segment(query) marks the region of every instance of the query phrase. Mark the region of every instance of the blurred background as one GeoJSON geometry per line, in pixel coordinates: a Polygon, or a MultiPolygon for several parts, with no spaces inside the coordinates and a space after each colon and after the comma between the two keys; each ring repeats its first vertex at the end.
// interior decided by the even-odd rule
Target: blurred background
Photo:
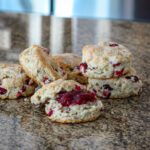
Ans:
{"type": "Polygon", "coordinates": [[[52,15],[60,17],[70,17],[91,18],[100,18],[119,19],[123,19],[141,21],[150,21],[150,0],[0,0],[0,11],[5,12],[5,11],[14,12],[22,12],[35,13],[39,13],[43,15],[52,15]]]}
{"type": "Polygon", "coordinates": [[[149,45],[144,40],[149,41],[149,37],[150,5],[150,0],[0,0],[0,62],[18,62],[18,57],[21,51],[33,44],[41,45],[50,49],[51,54],[70,52],[81,54],[82,47],[87,44],[96,44],[101,40],[105,40],[107,41],[112,40],[125,45],[129,46],[134,49],[133,45],[140,46],[144,44],[142,43],[149,45]],[[141,22],[137,24],[138,20],[141,22]],[[149,24],[144,25],[145,22],[149,24]]]}

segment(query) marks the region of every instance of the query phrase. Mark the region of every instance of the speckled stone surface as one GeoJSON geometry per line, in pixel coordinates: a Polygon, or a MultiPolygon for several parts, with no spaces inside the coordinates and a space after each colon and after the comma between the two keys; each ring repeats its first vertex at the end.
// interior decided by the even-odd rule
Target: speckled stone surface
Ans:
{"type": "Polygon", "coordinates": [[[73,53],[81,54],[82,47],[86,44],[91,44],[99,42],[101,40],[108,40],[115,41],[128,47],[131,51],[134,57],[133,64],[143,81],[143,92],[139,97],[135,97],[119,100],[103,100],[105,108],[102,113],[99,119],[93,122],[81,124],[64,124],[52,123],[46,116],[42,108],[34,108],[30,103],[30,98],[15,100],[0,100],[0,150],[62,150],[144,150],[150,150],[150,24],[146,23],[129,22],[125,21],[120,21],[77,19],[66,19],[34,15],[8,14],[4,14],[0,13],[0,63],[10,63],[18,62],[18,56],[21,51],[30,45],[36,43],[50,48],[52,53],[75,52],[73,53]]]}

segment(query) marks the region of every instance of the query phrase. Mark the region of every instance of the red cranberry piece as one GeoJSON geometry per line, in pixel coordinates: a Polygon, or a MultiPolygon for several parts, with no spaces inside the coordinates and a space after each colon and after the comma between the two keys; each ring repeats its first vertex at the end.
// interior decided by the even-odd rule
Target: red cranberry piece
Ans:
{"type": "Polygon", "coordinates": [[[66,91],[61,91],[60,90],[59,95],[66,93],[66,91]]]}
{"type": "Polygon", "coordinates": [[[43,77],[42,83],[43,81],[45,83],[46,80],[47,82],[48,78],[49,77],[43,77]]]}
{"type": "Polygon", "coordinates": [[[105,89],[102,94],[102,97],[105,98],[109,98],[111,94],[111,92],[107,89],[105,89]]]}
{"type": "Polygon", "coordinates": [[[109,98],[111,94],[111,90],[113,90],[113,88],[111,88],[109,84],[104,84],[102,88],[103,90],[102,97],[105,98],[109,98]]]}
{"type": "Polygon", "coordinates": [[[18,93],[16,95],[17,98],[21,98],[22,96],[22,92],[18,91],[18,93]]]}
{"type": "Polygon", "coordinates": [[[23,94],[26,90],[26,86],[22,86],[22,88],[18,91],[17,95],[16,93],[17,98],[21,98],[23,95],[23,94]]]}
{"type": "Polygon", "coordinates": [[[26,91],[26,87],[24,86],[23,85],[20,91],[22,92],[22,93],[26,91]]]}
{"type": "Polygon", "coordinates": [[[2,95],[7,93],[7,90],[4,88],[0,87],[0,94],[2,95]]]}
{"type": "Polygon", "coordinates": [[[27,77],[25,81],[25,84],[28,85],[30,80],[31,79],[27,77]]]}
{"type": "Polygon", "coordinates": [[[23,92],[27,91],[26,90],[26,86],[22,86],[22,87],[18,92],[16,95],[17,98],[21,98],[23,96],[23,92]]]}
{"type": "Polygon", "coordinates": [[[58,96],[57,101],[62,104],[62,106],[78,105],[86,104],[88,102],[92,102],[96,100],[96,96],[95,93],[89,92],[90,91],[76,90],[72,90],[74,91],[64,92],[64,91],[58,94],[58,96]]]}
{"type": "Polygon", "coordinates": [[[49,118],[53,113],[53,110],[50,110],[48,113],[49,118]]]}
{"type": "Polygon", "coordinates": [[[114,72],[115,76],[119,77],[123,75],[124,69],[124,68],[119,71],[116,71],[114,72]]]}
{"type": "Polygon", "coordinates": [[[110,47],[115,47],[119,45],[115,43],[114,43],[109,44],[110,47]]]}
{"type": "Polygon", "coordinates": [[[47,77],[43,77],[42,83],[43,82],[45,84],[47,84],[51,82],[51,80],[47,77]]]}
{"type": "Polygon", "coordinates": [[[81,87],[77,85],[75,86],[75,90],[81,90],[81,87]]]}
{"type": "Polygon", "coordinates": [[[80,71],[84,73],[85,73],[88,67],[89,66],[85,63],[81,63],[80,66],[80,71]]]}
{"type": "Polygon", "coordinates": [[[115,63],[117,64],[113,64],[113,67],[119,66],[121,63],[115,63]]]}
{"type": "Polygon", "coordinates": [[[32,93],[27,96],[31,96],[35,93],[32,93]]]}
{"type": "Polygon", "coordinates": [[[140,79],[136,76],[130,75],[132,76],[126,76],[125,78],[130,80],[134,82],[138,82],[139,80],[140,79]]]}

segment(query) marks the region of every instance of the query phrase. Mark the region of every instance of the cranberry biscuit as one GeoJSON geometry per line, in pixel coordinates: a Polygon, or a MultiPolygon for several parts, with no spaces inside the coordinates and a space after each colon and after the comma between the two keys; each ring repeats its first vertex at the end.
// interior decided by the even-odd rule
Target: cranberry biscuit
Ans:
{"type": "Polygon", "coordinates": [[[19,59],[20,63],[22,66],[27,75],[34,80],[37,84],[42,85],[46,84],[58,79],[59,78],[61,78],[61,76],[58,65],[57,64],[52,58],[52,57],[47,54],[45,50],[46,49],[39,46],[35,45],[32,46],[25,50],[21,53],[19,59]]]}
{"type": "Polygon", "coordinates": [[[0,64],[0,99],[14,99],[22,97],[29,96],[33,94],[36,86],[34,82],[30,79],[27,76],[22,69],[20,65],[14,64],[0,64]]]}
{"type": "Polygon", "coordinates": [[[94,120],[99,117],[101,108],[102,108],[102,104],[100,100],[97,100],[96,95],[92,92],[86,90],[85,86],[82,85],[72,80],[64,80],[60,79],[42,87],[42,89],[38,90],[31,98],[31,102],[34,104],[46,103],[46,105],[45,110],[50,120],[55,121],[53,122],[68,123],[77,123],[90,121],[94,120]]]}
{"type": "Polygon", "coordinates": [[[53,58],[58,64],[63,74],[67,74],[67,79],[70,80],[74,80],[82,84],[87,84],[87,77],[83,76],[80,71],[79,68],[80,65],[82,61],[82,58],[80,56],[70,53],[63,53],[65,54],[60,54],[53,56],[53,58]]]}
{"type": "Polygon", "coordinates": [[[55,55],[54,54],[53,59],[58,62],[59,66],[65,69],[72,69],[76,67],[77,66],[79,66],[82,61],[82,58],[79,56],[72,53],[64,53],[62,54],[55,55]]]}
{"type": "Polygon", "coordinates": [[[80,65],[80,69],[84,75],[90,78],[98,78],[105,79],[115,77],[119,77],[129,72],[131,68],[131,54],[129,50],[125,47],[119,44],[112,42],[102,42],[97,45],[88,45],[84,47],[82,52],[83,52],[82,62],[84,62],[80,65]]]}
{"type": "Polygon", "coordinates": [[[142,82],[137,76],[134,72],[136,71],[132,70],[133,71],[129,74],[123,76],[119,78],[113,78],[105,80],[95,79],[90,79],[90,77],[88,81],[89,83],[87,89],[92,91],[96,93],[98,97],[107,98],[124,98],[132,96],[136,96],[137,95],[141,92],[142,88],[142,82]]]}

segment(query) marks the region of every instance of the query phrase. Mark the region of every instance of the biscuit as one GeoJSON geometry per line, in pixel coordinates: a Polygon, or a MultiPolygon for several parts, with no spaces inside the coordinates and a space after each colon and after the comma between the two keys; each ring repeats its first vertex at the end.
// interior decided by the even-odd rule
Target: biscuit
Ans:
{"type": "Polygon", "coordinates": [[[64,75],[66,74],[67,75],[66,79],[70,80],[74,80],[82,84],[87,84],[87,77],[83,76],[79,69],[79,67],[82,61],[82,58],[80,56],[70,53],[66,53],[62,54],[54,55],[53,58],[58,64],[61,70],[64,75]]]}
{"type": "Polygon", "coordinates": [[[0,99],[14,99],[18,98],[32,95],[34,92],[36,85],[25,73],[22,69],[20,65],[16,64],[0,64],[0,99]]]}
{"type": "Polygon", "coordinates": [[[89,78],[88,81],[89,82],[87,88],[87,89],[96,93],[98,97],[105,98],[125,98],[127,97],[139,95],[142,89],[142,82],[137,75],[132,72],[119,78],[113,78],[105,80],[97,79],[93,79],[89,78]]]}
{"type": "Polygon", "coordinates": [[[82,61],[82,58],[79,56],[72,53],[64,53],[62,54],[54,55],[53,58],[59,65],[61,67],[65,69],[69,68],[67,69],[73,69],[78,66],[79,66],[82,61]]]}
{"type": "Polygon", "coordinates": [[[80,64],[80,69],[84,75],[90,78],[99,78],[104,79],[116,77],[119,77],[129,72],[130,72],[131,66],[131,56],[132,58],[130,51],[125,47],[119,44],[112,42],[102,42],[97,45],[88,45],[84,47],[82,52],[83,54],[82,60],[82,64],[80,64]]]}
{"type": "Polygon", "coordinates": [[[60,78],[61,78],[61,74],[59,70],[59,68],[57,64],[52,58],[52,57],[45,52],[45,49],[39,46],[35,45],[33,45],[25,50],[20,54],[19,59],[20,63],[27,75],[37,83],[37,84],[42,85],[49,83],[60,78]]]}
{"type": "Polygon", "coordinates": [[[100,116],[102,107],[103,107],[102,103],[99,99],[98,101],[97,98],[94,93],[86,90],[86,87],[72,80],[66,80],[60,79],[44,86],[35,93],[31,98],[31,103],[36,104],[46,103],[45,104],[45,111],[49,118],[51,120],[55,122],[66,123],[77,123],[91,121],[96,119],[100,116]]]}

